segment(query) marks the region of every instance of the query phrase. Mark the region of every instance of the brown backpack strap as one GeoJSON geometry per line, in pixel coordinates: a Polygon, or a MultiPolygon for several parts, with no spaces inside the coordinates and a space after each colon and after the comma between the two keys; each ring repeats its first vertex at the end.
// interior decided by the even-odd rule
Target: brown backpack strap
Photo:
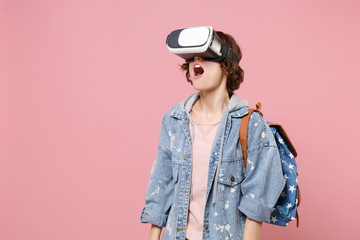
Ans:
{"type": "Polygon", "coordinates": [[[248,130],[249,120],[251,115],[253,111],[259,112],[262,116],[262,114],[260,111],[261,107],[261,103],[260,102],[256,104],[256,109],[250,109],[248,110],[248,114],[243,117],[241,123],[239,131],[240,144],[241,144],[244,161],[245,172],[246,172],[247,160],[247,144],[248,130]]]}
{"type": "Polygon", "coordinates": [[[295,216],[297,221],[297,225],[296,223],[297,229],[299,226],[299,218],[298,211],[296,208],[296,216],[295,216]]]}
{"type": "MultiPolygon", "coordinates": [[[[297,207],[299,207],[300,206],[301,198],[300,190],[299,185],[297,185],[298,191],[298,202],[297,207]]],[[[296,209],[296,217],[295,215],[297,222],[297,227],[299,227],[299,218],[298,209],[296,209]]]]}

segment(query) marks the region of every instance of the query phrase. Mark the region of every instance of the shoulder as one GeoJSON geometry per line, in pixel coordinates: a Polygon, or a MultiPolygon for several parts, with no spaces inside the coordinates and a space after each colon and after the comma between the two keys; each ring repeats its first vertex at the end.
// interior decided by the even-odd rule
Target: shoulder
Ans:
{"type": "Polygon", "coordinates": [[[183,115],[180,104],[179,103],[175,103],[177,104],[173,104],[170,108],[169,107],[163,115],[162,120],[162,127],[165,128],[170,128],[174,121],[175,121],[178,119],[179,119],[183,118],[182,114],[183,115]]]}
{"type": "Polygon", "coordinates": [[[182,119],[186,118],[186,111],[190,111],[190,110],[186,108],[190,108],[199,96],[199,93],[194,93],[185,98],[185,100],[179,102],[172,105],[166,112],[164,116],[164,119],[168,119],[170,120],[171,118],[176,119],[182,119]]]}
{"type": "Polygon", "coordinates": [[[249,121],[249,131],[256,133],[257,132],[263,132],[267,125],[266,121],[265,121],[260,113],[256,111],[253,111],[250,116],[249,121]]]}
{"type": "Polygon", "coordinates": [[[256,147],[263,146],[261,147],[270,146],[276,146],[276,142],[275,141],[271,130],[267,123],[261,115],[261,114],[255,111],[251,114],[249,121],[248,136],[248,141],[250,144],[250,146],[256,147]]]}
{"type": "Polygon", "coordinates": [[[265,121],[260,113],[256,111],[253,111],[250,116],[249,123],[251,122],[254,123],[258,122],[265,123],[265,121]]]}
{"type": "Polygon", "coordinates": [[[180,118],[183,114],[183,113],[180,103],[175,103],[177,104],[173,104],[165,113],[163,118],[173,118],[171,117],[180,118]]]}

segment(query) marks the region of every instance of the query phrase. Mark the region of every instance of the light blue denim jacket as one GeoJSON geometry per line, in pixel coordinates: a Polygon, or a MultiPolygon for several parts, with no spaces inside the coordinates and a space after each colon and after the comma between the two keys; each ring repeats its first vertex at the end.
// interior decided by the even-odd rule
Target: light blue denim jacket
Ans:
{"type": "MultiPolygon", "coordinates": [[[[221,119],[212,147],[209,164],[208,177],[203,227],[203,239],[210,240],[239,240],[243,239],[243,233],[246,217],[262,222],[269,221],[271,212],[285,184],[285,180],[282,172],[281,163],[276,143],[268,125],[258,113],[253,113],[250,118],[248,136],[248,155],[247,170],[245,175],[243,157],[239,137],[239,130],[242,117],[248,113],[248,101],[241,100],[233,93],[229,102],[228,106],[221,119]]],[[[191,121],[190,113],[192,106],[199,96],[199,92],[191,95],[183,101],[171,107],[163,117],[156,159],[151,170],[151,176],[146,194],[146,204],[141,214],[141,222],[149,223],[166,228],[163,234],[163,240],[185,240],[186,227],[191,189],[192,151],[192,141],[189,128],[191,121]]]]}

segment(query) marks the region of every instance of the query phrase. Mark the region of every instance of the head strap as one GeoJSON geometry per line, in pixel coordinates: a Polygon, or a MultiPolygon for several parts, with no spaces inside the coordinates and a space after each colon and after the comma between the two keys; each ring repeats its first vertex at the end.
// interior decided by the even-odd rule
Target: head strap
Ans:
{"type": "Polygon", "coordinates": [[[239,63],[240,60],[239,59],[236,55],[237,54],[233,54],[232,48],[229,48],[224,42],[221,44],[221,48],[220,52],[224,55],[228,57],[232,60],[238,63],[239,63]]]}

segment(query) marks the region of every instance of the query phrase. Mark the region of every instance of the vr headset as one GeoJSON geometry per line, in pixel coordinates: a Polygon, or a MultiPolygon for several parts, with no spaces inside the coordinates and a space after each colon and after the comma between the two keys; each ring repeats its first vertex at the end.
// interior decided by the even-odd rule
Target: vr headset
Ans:
{"type": "Polygon", "coordinates": [[[195,56],[201,57],[203,59],[209,61],[213,61],[217,62],[221,61],[226,57],[228,57],[235,62],[239,63],[238,57],[233,53],[231,48],[230,48],[224,43],[213,29],[212,27],[193,27],[191,28],[187,28],[174,30],[167,36],[166,43],[168,48],[170,52],[175,54],[182,58],[187,62],[193,61],[195,56]]]}

